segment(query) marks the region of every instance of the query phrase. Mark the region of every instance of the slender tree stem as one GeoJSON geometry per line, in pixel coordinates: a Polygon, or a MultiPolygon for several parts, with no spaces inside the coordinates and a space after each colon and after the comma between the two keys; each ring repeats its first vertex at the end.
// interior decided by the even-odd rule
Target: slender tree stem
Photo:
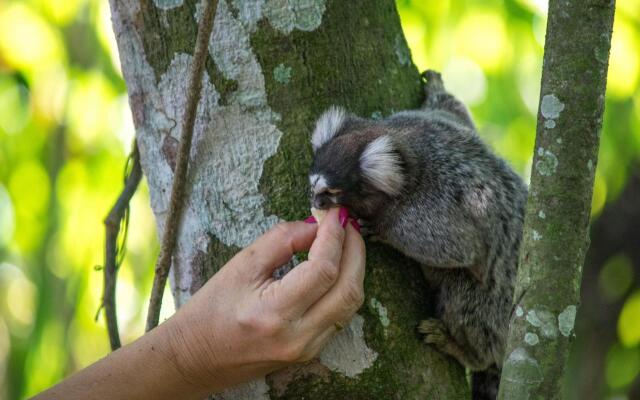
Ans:
{"type": "MultiPolygon", "coordinates": [[[[131,169],[125,181],[125,186],[114,205],[108,214],[104,221],[105,229],[105,252],[103,305],[111,349],[114,350],[118,349],[121,345],[117,320],[117,314],[115,294],[116,290],[117,275],[121,262],[121,250],[118,249],[118,238],[123,221],[127,230],[129,202],[136,191],[142,176],[137,146],[134,147],[131,157],[131,169]]],[[[124,240],[126,240],[126,233],[124,240]]]]}
{"type": "Polygon", "coordinates": [[[588,244],[588,229],[604,104],[609,53],[615,5],[613,0],[550,0],[535,149],[515,294],[515,302],[503,366],[499,399],[561,399],[563,374],[569,353],[579,296],[584,258],[588,244]]]}
{"type": "Polygon", "coordinates": [[[156,266],[146,325],[146,332],[158,326],[163,294],[171,264],[173,253],[177,239],[178,231],[182,213],[184,192],[186,181],[195,118],[201,91],[203,74],[206,57],[208,53],[208,45],[213,27],[213,20],[218,0],[203,0],[205,5],[196,40],[196,47],[191,68],[186,104],[181,129],[181,137],[172,187],[170,202],[167,217],[165,221],[160,253],[156,266]]]}

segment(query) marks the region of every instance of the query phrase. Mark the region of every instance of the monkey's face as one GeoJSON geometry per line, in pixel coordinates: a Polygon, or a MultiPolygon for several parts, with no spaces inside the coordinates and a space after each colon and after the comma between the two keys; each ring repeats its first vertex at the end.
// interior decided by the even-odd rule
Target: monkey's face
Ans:
{"type": "Polygon", "coordinates": [[[371,165],[371,148],[377,148],[384,136],[372,139],[371,135],[358,132],[352,132],[337,137],[316,150],[309,176],[311,206],[320,209],[325,209],[336,206],[343,206],[349,209],[352,215],[364,219],[370,219],[380,214],[381,208],[385,207],[400,190],[402,183],[398,181],[399,178],[391,173],[383,162],[376,162],[374,166],[371,165]]]}
{"type": "Polygon", "coordinates": [[[359,184],[358,172],[350,159],[352,156],[334,143],[329,143],[314,153],[314,160],[309,174],[310,194],[310,198],[311,206],[320,209],[326,209],[336,206],[343,206],[352,209],[355,202],[357,203],[359,184]]]}
{"type": "Polygon", "coordinates": [[[390,136],[386,135],[381,125],[374,122],[347,115],[344,110],[333,107],[323,114],[318,121],[312,137],[314,156],[313,163],[309,174],[311,205],[319,209],[325,209],[335,206],[346,206],[354,216],[369,219],[378,214],[381,208],[400,192],[405,183],[402,158],[395,147],[390,136]]]}

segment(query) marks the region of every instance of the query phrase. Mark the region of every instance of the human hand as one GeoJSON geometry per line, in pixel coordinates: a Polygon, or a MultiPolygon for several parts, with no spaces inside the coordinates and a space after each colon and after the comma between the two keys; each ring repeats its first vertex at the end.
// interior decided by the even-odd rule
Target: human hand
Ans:
{"type": "Polygon", "coordinates": [[[320,225],[300,222],[281,223],[259,238],[251,245],[239,253],[222,268],[167,322],[173,358],[184,379],[206,391],[213,392],[268,373],[293,363],[309,360],[318,354],[322,347],[341,326],[345,326],[362,304],[364,297],[363,287],[365,254],[364,242],[354,227],[346,221],[346,210],[331,209],[320,225]],[[273,280],[272,275],[274,270],[288,261],[294,253],[309,250],[308,260],[300,264],[280,280],[273,280]]]}

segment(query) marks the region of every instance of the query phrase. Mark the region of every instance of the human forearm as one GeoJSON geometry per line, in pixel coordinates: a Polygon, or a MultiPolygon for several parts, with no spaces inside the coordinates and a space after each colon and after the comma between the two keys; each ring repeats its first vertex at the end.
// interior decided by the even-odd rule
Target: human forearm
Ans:
{"type": "Polygon", "coordinates": [[[331,210],[325,218],[321,227],[300,222],[279,224],[234,257],[211,279],[170,319],[136,341],[115,352],[38,396],[38,399],[187,399],[204,397],[294,363],[307,361],[316,356],[322,347],[339,328],[347,323],[363,302],[364,258],[364,244],[353,224],[349,226],[346,211],[331,210]],[[273,280],[273,271],[300,251],[308,251],[308,260],[301,263],[281,280],[273,280]]]}
{"type": "Polygon", "coordinates": [[[172,333],[172,321],[168,321],[134,342],[118,350],[39,395],[34,399],[63,399],[67,400],[82,399],[179,399],[202,398],[208,394],[206,389],[188,381],[176,367],[173,350],[169,344],[172,333]]]}

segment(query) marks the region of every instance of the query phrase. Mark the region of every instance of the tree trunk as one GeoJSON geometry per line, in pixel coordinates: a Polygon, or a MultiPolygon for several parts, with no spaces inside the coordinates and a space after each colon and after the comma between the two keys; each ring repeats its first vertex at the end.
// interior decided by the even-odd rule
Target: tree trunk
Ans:
{"type": "MultiPolygon", "coordinates": [[[[358,2],[311,0],[272,0],[260,1],[220,0],[217,9],[194,133],[183,218],[170,277],[176,305],[180,306],[230,257],[278,221],[300,219],[308,215],[307,172],[311,159],[309,138],[314,119],[330,104],[339,104],[363,116],[372,117],[419,106],[423,97],[419,75],[412,63],[393,0],[358,2]]],[[[462,367],[422,343],[414,327],[431,313],[432,307],[418,266],[394,252],[369,244],[365,287],[367,304],[314,362],[275,373],[217,396],[227,399],[305,398],[309,399],[410,398],[453,399],[469,397],[469,390],[462,367]]],[[[143,170],[148,180],[158,231],[162,232],[170,192],[189,69],[193,53],[201,5],[194,0],[111,0],[113,22],[132,111],[143,170]]]]}
{"type": "Polygon", "coordinates": [[[560,398],[563,373],[567,361],[578,303],[583,263],[588,243],[588,228],[604,101],[609,52],[615,4],[612,0],[585,1],[581,0],[550,0],[535,150],[515,295],[515,307],[512,317],[500,388],[500,399],[560,398]]]}

